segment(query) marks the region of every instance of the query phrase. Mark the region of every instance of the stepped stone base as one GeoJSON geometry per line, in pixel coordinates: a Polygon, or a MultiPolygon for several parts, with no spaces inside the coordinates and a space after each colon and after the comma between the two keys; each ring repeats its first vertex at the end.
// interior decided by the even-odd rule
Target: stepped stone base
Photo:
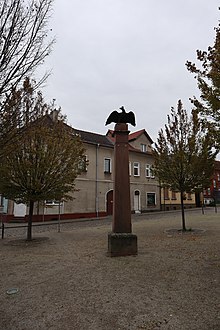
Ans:
{"type": "Polygon", "coordinates": [[[108,256],[112,257],[123,256],[128,256],[137,255],[138,251],[137,250],[137,236],[133,234],[129,233],[109,233],[108,236],[108,256]]]}

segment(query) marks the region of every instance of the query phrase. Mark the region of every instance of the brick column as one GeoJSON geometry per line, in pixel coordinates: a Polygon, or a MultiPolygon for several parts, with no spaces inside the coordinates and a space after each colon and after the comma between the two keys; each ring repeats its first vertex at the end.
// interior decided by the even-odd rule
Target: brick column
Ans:
{"type": "Polygon", "coordinates": [[[113,218],[112,231],[115,233],[131,233],[132,230],[131,225],[131,217],[130,194],[129,164],[128,140],[128,136],[129,132],[128,129],[128,125],[122,123],[120,124],[116,124],[114,134],[115,138],[114,153],[114,176],[113,205],[113,218]]]}
{"type": "Polygon", "coordinates": [[[130,190],[129,165],[128,135],[129,134],[128,125],[124,123],[119,123],[115,125],[114,136],[115,136],[114,157],[114,179],[113,202],[113,215],[112,232],[108,236],[108,252],[110,256],[118,256],[137,255],[137,236],[132,234],[131,215],[130,190]]]}

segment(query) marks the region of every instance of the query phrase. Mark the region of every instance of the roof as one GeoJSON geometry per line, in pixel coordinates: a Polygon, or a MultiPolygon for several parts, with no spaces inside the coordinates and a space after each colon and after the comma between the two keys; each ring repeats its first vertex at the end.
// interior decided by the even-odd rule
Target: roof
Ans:
{"type": "Polygon", "coordinates": [[[130,134],[129,135],[129,141],[135,140],[140,136],[143,134],[145,135],[152,145],[153,141],[146,131],[145,129],[141,129],[141,130],[134,132],[130,134]]]}
{"type": "MultiPolygon", "coordinates": [[[[114,130],[108,130],[108,132],[104,135],[86,131],[81,130],[77,129],[74,128],[65,123],[64,124],[68,130],[69,129],[73,131],[80,136],[81,140],[86,143],[97,145],[100,145],[106,147],[114,148],[114,144],[115,140],[114,135],[114,130]]],[[[143,134],[147,137],[150,142],[150,143],[154,143],[150,137],[144,129],[135,132],[128,135],[128,142],[132,141],[136,139],[143,134]]],[[[49,123],[50,123],[57,119],[58,113],[57,111],[53,111],[50,115],[46,115],[45,117],[48,122],[49,123]]],[[[132,151],[141,152],[139,149],[135,148],[129,144],[129,150],[132,151]]]]}
{"type": "Polygon", "coordinates": [[[76,129],[74,127],[74,132],[78,134],[79,134],[80,138],[81,136],[82,141],[87,143],[99,145],[107,147],[109,147],[113,148],[114,146],[110,139],[105,135],[103,135],[95,133],[85,131],[76,129]]]}
{"type": "MultiPolygon", "coordinates": [[[[131,142],[135,140],[140,136],[143,134],[149,139],[150,143],[153,143],[152,139],[149,136],[146,132],[145,129],[142,129],[142,130],[132,133],[128,135],[128,142],[131,142]]],[[[115,141],[114,133],[114,130],[111,130],[109,129],[106,134],[106,136],[112,141],[113,145],[115,141]]],[[[139,150],[141,149],[136,148],[129,143],[128,144],[129,151],[131,151],[143,154],[143,151],[139,150]]],[[[145,154],[153,154],[150,152],[146,151],[145,154]]]]}
{"type": "MultiPolygon", "coordinates": [[[[144,134],[151,144],[153,143],[153,141],[146,131],[147,130],[143,129],[132,133],[128,135],[128,138],[129,142],[133,141],[135,140],[143,134],[144,134]]],[[[112,130],[108,130],[107,134],[106,132],[106,136],[108,136],[114,143],[114,131],[112,130]]]]}

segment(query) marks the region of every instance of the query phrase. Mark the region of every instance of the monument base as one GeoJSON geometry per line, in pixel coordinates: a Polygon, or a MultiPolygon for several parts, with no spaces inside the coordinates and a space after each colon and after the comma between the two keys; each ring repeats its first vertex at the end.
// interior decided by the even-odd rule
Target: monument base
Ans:
{"type": "Polygon", "coordinates": [[[137,236],[133,234],[129,233],[109,233],[108,236],[108,256],[112,257],[123,256],[128,256],[137,255],[137,236]]]}

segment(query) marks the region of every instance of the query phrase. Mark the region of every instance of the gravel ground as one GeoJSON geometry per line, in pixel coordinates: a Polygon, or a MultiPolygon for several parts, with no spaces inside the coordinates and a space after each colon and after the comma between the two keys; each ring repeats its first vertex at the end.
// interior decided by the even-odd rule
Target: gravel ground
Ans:
{"type": "Polygon", "coordinates": [[[6,229],[4,240],[0,240],[0,330],[89,330],[136,330],[145,329],[220,330],[220,214],[209,208],[203,216],[200,210],[186,211],[186,222],[188,227],[201,230],[181,234],[173,230],[181,228],[181,212],[171,212],[133,216],[133,232],[138,238],[138,255],[134,257],[121,257],[113,258],[107,257],[107,235],[111,230],[111,218],[93,221],[74,221],[62,225],[59,233],[57,224],[33,227],[33,242],[25,242],[26,232],[24,228],[6,229]],[[12,288],[18,289],[17,293],[9,294],[12,288]]]}

